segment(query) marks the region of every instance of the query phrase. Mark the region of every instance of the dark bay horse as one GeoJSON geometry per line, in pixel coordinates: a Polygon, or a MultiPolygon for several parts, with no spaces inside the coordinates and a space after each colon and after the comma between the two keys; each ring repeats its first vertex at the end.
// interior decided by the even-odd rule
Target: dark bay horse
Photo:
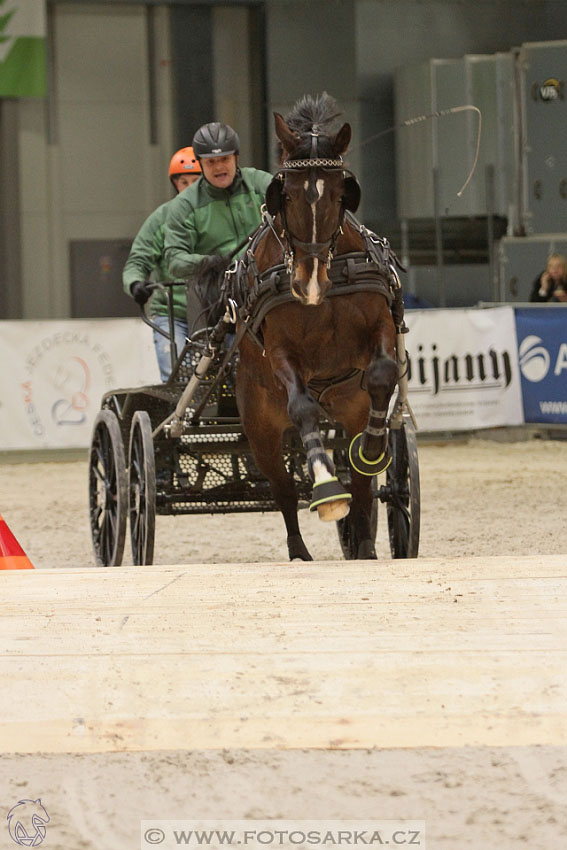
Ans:
{"type": "Polygon", "coordinates": [[[292,426],[296,427],[304,446],[313,487],[312,507],[325,522],[348,518],[359,558],[376,558],[371,522],[372,477],[385,469],[389,461],[387,425],[388,404],[398,381],[398,368],[395,350],[396,326],[391,309],[393,287],[400,285],[388,250],[372,251],[367,232],[353,217],[361,196],[358,182],[342,163],[352,135],[348,122],[336,129],[336,103],[326,93],[315,98],[303,97],[286,119],[275,112],[275,132],[281,144],[281,165],[266,194],[266,225],[252,242],[240,269],[249,301],[257,303],[259,296],[272,286],[264,310],[252,314],[249,325],[257,331],[242,335],[236,392],[242,424],[258,466],[270,482],[274,498],[284,517],[290,559],[312,560],[299,532],[294,481],[285,467],[282,455],[283,434],[292,426]],[[352,474],[350,493],[335,476],[335,467],[323,444],[319,423],[322,413],[343,426],[352,441],[349,452],[352,474]]]}

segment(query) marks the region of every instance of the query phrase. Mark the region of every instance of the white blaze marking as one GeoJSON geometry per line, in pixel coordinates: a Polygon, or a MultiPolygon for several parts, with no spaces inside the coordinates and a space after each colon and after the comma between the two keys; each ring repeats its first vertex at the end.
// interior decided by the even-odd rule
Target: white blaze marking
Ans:
{"type": "Polygon", "coordinates": [[[307,286],[307,303],[313,305],[317,305],[318,303],[320,290],[318,282],[318,271],[319,259],[314,257],[313,262],[313,269],[312,274],[307,286]]]}
{"type": "MultiPolygon", "coordinates": [[[[307,304],[317,305],[319,301],[320,291],[318,280],[318,272],[319,258],[313,258],[313,269],[312,274],[307,286],[307,304]]],[[[318,179],[315,184],[318,196],[316,201],[311,204],[313,220],[312,237],[312,243],[316,243],[317,239],[316,205],[323,195],[325,186],[323,179],[318,179]]],[[[306,190],[308,187],[308,180],[303,184],[306,190]]]]}
{"type": "Polygon", "coordinates": [[[316,459],[313,463],[313,472],[316,484],[330,479],[333,477],[323,462],[316,459]]]}

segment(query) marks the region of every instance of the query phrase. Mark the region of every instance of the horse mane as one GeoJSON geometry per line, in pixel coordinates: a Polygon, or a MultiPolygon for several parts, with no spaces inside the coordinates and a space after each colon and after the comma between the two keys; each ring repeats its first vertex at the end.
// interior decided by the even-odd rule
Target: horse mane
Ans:
{"type": "MultiPolygon", "coordinates": [[[[289,128],[298,134],[299,138],[293,153],[294,158],[303,158],[309,156],[311,149],[311,132],[319,132],[317,151],[320,157],[334,157],[334,140],[338,127],[336,123],[341,114],[337,106],[336,100],[327,93],[323,93],[314,97],[310,95],[305,95],[297,101],[285,119],[289,128]]],[[[280,142],[278,148],[278,155],[281,161],[283,151],[280,142]]]]}

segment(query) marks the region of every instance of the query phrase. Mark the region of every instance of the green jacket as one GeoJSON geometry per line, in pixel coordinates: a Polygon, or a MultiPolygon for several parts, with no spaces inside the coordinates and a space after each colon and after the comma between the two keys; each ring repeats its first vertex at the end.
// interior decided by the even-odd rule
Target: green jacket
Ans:
{"type": "MultiPolygon", "coordinates": [[[[146,219],[135,238],[131,248],[130,253],[123,270],[123,288],[127,294],[131,296],[131,285],[136,282],[149,280],[151,275],[158,282],[173,279],[168,275],[164,262],[164,229],[168,208],[172,201],[168,201],[161,205],[146,219]]],[[[152,298],[151,307],[151,312],[158,312],[157,305],[167,305],[166,296],[160,292],[156,292],[152,298]]],[[[178,315],[184,319],[186,313],[182,310],[178,315]]],[[[168,312],[165,306],[164,313],[168,312]]],[[[183,286],[178,288],[183,291],[183,286]]]]}
{"type": "MultiPolygon", "coordinates": [[[[239,170],[231,187],[227,189],[219,189],[210,185],[205,179],[201,178],[168,203],[164,237],[164,260],[170,280],[185,279],[191,281],[194,266],[207,255],[230,254],[261,222],[260,206],[264,203],[266,190],[273,176],[266,172],[246,167],[239,170]]],[[[175,288],[175,315],[185,318],[186,298],[183,288],[175,288]]],[[[165,304],[153,304],[158,299],[155,295],[151,307],[163,315],[167,312],[165,304]]]]}

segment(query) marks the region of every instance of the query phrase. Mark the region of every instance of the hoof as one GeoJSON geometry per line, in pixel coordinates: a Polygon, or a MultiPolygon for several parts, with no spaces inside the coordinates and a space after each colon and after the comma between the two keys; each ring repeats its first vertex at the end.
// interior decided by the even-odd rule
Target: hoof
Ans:
{"type": "Polygon", "coordinates": [[[386,470],[389,466],[392,460],[388,444],[385,451],[374,461],[366,459],[362,453],[361,442],[363,434],[359,433],[352,441],[349,448],[349,459],[352,467],[358,472],[363,475],[370,476],[375,476],[386,470]]]}
{"type": "Polygon", "coordinates": [[[290,561],[295,561],[299,560],[304,561],[311,561],[313,560],[304,543],[300,535],[295,535],[287,537],[288,552],[290,561]]]}
{"type": "Polygon", "coordinates": [[[330,521],[339,519],[347,515],[349,508],[348,504],[352,498],[350,493],[346,491],[336,476],[314,484],[312,496],[312,501],[310,505],[310,511],[318,510],[319,518],[325,521],[330,521]],[[333,503],[337,503],[341,506],[336,510],[339,512],[328,511],[325,509],[331,507],[333,503]]]}
{"type": "Polygon", "coordinates": [[[324,503],[317,506],[318,517],[321,521],[328,522],[337,521],[347,516],[350,510],[350,505],[345,499],[341,500],[324,503]]]}

